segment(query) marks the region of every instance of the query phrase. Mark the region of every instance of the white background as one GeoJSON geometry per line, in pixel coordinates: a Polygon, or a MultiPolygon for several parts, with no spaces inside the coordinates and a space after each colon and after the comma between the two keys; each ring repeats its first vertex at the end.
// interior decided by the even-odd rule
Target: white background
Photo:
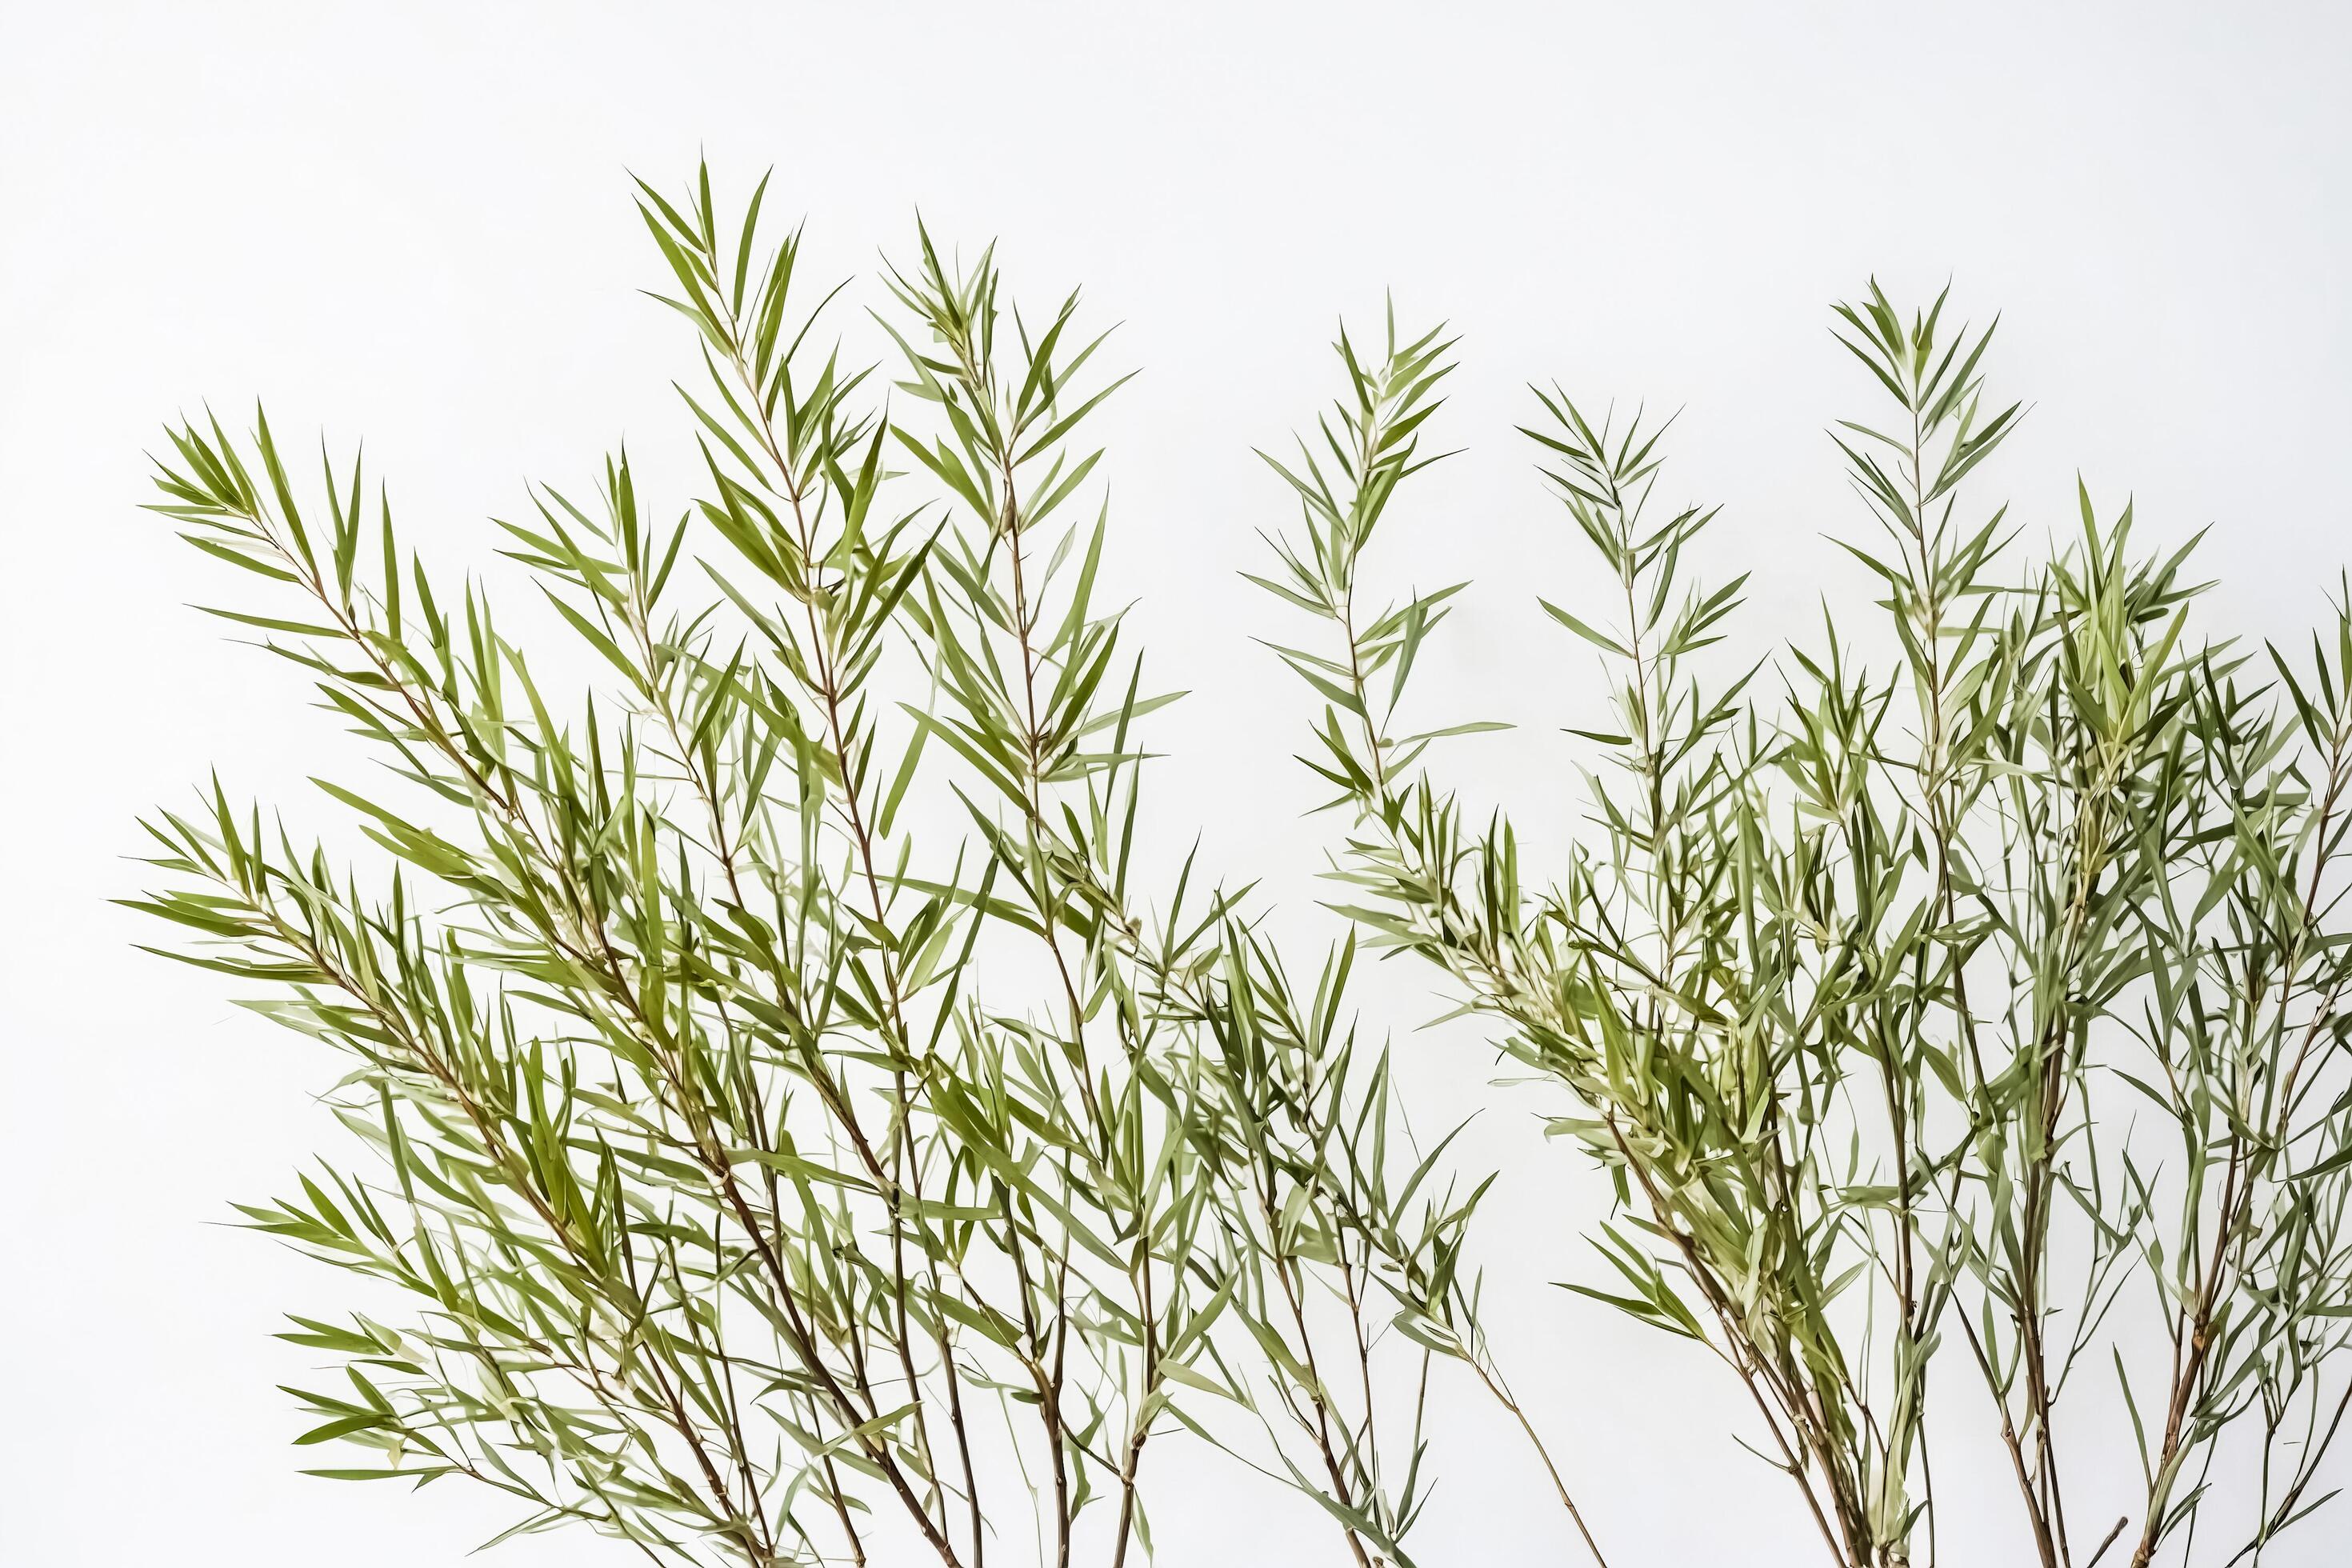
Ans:
{"type": "MultiPolygon", "coordinates": [[[[267,1340],[280,1310],[332,1306],[339,1280],[216,1222],[337,1136],[310,1101],[336,1064],[232,1008],[215,979],[131,951],[156,932],[104,900],[139,889],[133,816],[207,774],[324,820],[302,778],[345,754],[293,679],[186,608],[224,577],[138,510],[161,421],[211,399],[232,416],[263,395],[281,432],[362,437],[419,545],[500,581],[485,518],[520,506],[526,479],[577,484],[625,436],[659,491],[683,497],[683,420],[667,384],[695,364],[677,321],[634,291],[659,281],[623,174],[675,184],[704,148],[727,179],[777,168],[770,210],[805,211],[818,272],[870,276],[877,248],[903,255],[915,212],[966,245],[1000,235],[1017,290],[1039,302],[1080,281],[1139,379],[1106,415],[1119,582],[1164,679],[1196,693],[1161,721],[1163,842],[1203,829],[1206,859],[1307,909],[1323,820],[1296,764],[1307,704],[1250,638],[1286,628],[1237,574],[1290,514],[1255,458],[1334,390],[1333,320],[1374,321],[1385,288],[1409,320],[1450,316],[1465,363],[1435,439],[1467,450],[1426,480],[1384,563],[1396,583],[1479,580],[1428,676],[1433,702],[1523,724],[1453,761],[1558,843],[1577,798],[1559,724],[1591,702],[1588,664],[1533,610],[1532,593],[1574,600],[1580,561],[1513,435],[1530,379],[1684,414],[1667,490],[1727,505],[1707,574],[1752,569],[1750,633],[1802,631],[1821,593],[1862,588],[1822,534],[1858,522],[1822,427],[1867,401],[1824,311],[1874,271],[1902,298],[1955,280],[1956,310],[2004,321],[1992,379],[2034,410],[1987,480],[2035,534],[2069,526],[2074,473],[2168,543],[2210,522],[2217,629],[2293,632],[2313,620],[2347,555],[2352,37],[2336,5],[0,5],[0,1560],[11,1565],[453,1563],[506,1516],[453,1482],[422,1497],[299,1479],[285,1396],[305,1358],[267,1340]]],[[[1592,1174],[1536,1136],[1531,1100],[1483,1088],[1490,1058],[1473,1040],[1411,1032],[1433,1005],[1397,976],[1374,990],[1431,1121],[1488,1102],[1475,1156],[1507,1166],[1487,1239],[1503,1347],[1621,1564],[1811,1563],[1819,1553],[1783,1486],[1725,1435],[1738,1415],[1714,1367],[1545,1284],[1591,1267],[1575,1236],[1599,1201],[1592,1174]]],[[[1448,1397],[1424,1563],[1573,1562],[1522,1458],[1476,1404],[1448,1397]]],[[[1163,1563],[1338,1563],[1324,1521],[1227,1468],[1171,1452],[1158,1513],[1163,1563]]],[[[1987,1563],[2016,1560],[1999,1476],[1954,1459],[1955,1520],[1987,1563]]],[[[514,1563],[621,1563],[621,1550],[570,1536],[504,1549],[514,1563]]],[[[2273,1562],[2337,1562],[2352,1534],[2348,1510],[2273,1562]]],[[[2086,1435],[2090,1468],[2127,1465],[2110,1437],[2086,1435]]]]}

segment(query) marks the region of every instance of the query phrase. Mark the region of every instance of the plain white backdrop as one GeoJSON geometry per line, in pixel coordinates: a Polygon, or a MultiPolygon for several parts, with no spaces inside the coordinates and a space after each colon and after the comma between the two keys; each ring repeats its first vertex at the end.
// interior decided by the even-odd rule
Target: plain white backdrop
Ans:
{"type": "MultiPolygon", "coordinates": [[[[338,1136],[311,1101],[337,1064],[232,1007],[220,984],[139,953],[135,816],[207,775],[324,819],[303,778],[346,754],[294,679],[188,609],[223,579],[138,508],[161,422],[209,398],[233,415],[264,396],[280,431],[363,437],[415,539],[445,565],[500,575],[485,519],[520,505],[526,480],[580,483],[620,438],[681,499],[688,449],[669,381],[695,365],[676,320],[637,294],[659,271],[629,205],[625,171],[675,183],[704,150],[729,179],[777,169],[770,208],[806,212],[815,268],[863,279],[925,218],[966,246],[999,237],[1016,289],[1042,300],[1080,282],[1138,379],[1107,414],[1116,560],[1162,679],[1195,692],[1160,721],[1162,842],[1202,833],[1206,860],[1308,910],[1323,823],[1296,764],[1307,706],[1252,639],[1280,619],[1238,576],[1289,512],[1256,458],[1335,389],[1334,320],[1451,318],[1466,358],[1435,439],[1465,451],[1428,479],[1386,561],[1396,581],[1478,580],[1428,675],[1433,703],[1520,723],[1454,763],[1564,837],[1578,796],[1559,725],[1591,710],[1590,668],[1531,605],[1578,594],[1577,555],[1510,430],[1539,379],[1589,400],[1684,409],[1666,489],[1726,506],[1709,575],[1752,570],[1750,632],[1787,635],[1860,579],[1822,536],[1858,521],[1822,427],[1866,399],[1862,374],[1829,339],[1825,307],[1877,274],[1902,298],[1954,283],[1957,310],[2004,319],[1992,380],[2034,410],[1988,479],[2033,531],[2068,527],[2075,474],[2165,542],[2210,523],[2219,627],[2290,633],[2314,620],[2352,546],[2344,468],[2352,422],[2352,27],[2337,5],[990,5],[0,4],[0,1563],[15,1565],[454,1563],[506,1515],[453,1483],[418,1497],[299,1479],[289,1382],[306,1362],[268,1338],[280,1311],[331,1306],[340,1280],[217,1222],[338,1136]]],[[[1411,1029],[1436,1008],[1408,975],[1373,988],[1429,1121],[1486,1104],[1474,1153],[1506,1169],[1487,1234],[1502,1347],[1622,1564],[1799,1563],[1818,1554],[1781,1484],[1730,1440],[1739,1413],[1714,1367],[1547,1284],[1590,1267],[1575,1237],[1600,1203],[1593,1174],[1538,1136],[1533,1100],[1485,1088],[1492,1057],[1471,1037],[1411,1029]]],[[[1476,1404],[1447,1399],[1424,1563],[1573,1562],[1523,1459],[1476,1404]]],[[[1160,1494],[1160,1558],[1169,1564],[1335,1563],[1325,1521],[1226,1466],[1171,1451],[1160,1494]]],[[[1987,1564],[2014,1560],[1999,1477],[1959,1473],[1953,1514],[1987,1564]]],[[[625,1562],[619,1549],[569,1536],[499,1549],[514,1563],[625,1562]]],[[[2315,1525],[2281,1565],[2342,1561],[2351,1512],[2315,1525]]]]}

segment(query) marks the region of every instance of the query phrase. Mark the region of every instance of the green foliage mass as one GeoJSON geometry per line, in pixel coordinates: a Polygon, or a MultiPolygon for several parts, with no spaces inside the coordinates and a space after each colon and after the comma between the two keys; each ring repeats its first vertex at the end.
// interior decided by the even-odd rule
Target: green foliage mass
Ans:
{"type": "Polygon", "coordinates": [[[1879,410],[1834,432],[1871,526],[1845,546],[1874,577],[1894,662],[1873,669],[1829,620],[1813,645],[1731,654],[1741,584],[1690,580],[1713,510],[1654,507],[1664,430],[1539,392],[1526,437],[1594,567],[1549,616],[1597,656],[1615,719],[1580,736],[1591,820],[1555,874],[1525,868],[1507,814],[1472,819],[1430,770],[1438,742],[1493,725],[1403,722],[1410,675],[1462,585],[1384,602],[1365,584],[1454,361],[1443,331],[1339,342],[1344,394],[1294,454],[1268,460],[1300,508],[1259,582],[1311,625],[1279,653],[1318,705],[1308,763],[1331,786],[1345,941],[1303,964],[1276,952],[1249,890],[1139,867],[1150,688],[1097,585],[1110,532],[1087,420],[1113,391],[1075,300],[1027,317],[1003,297],[992,252],[964,267],[925,235],[884,279],[894,374],[822,349],[798,237],[762,227],[762,186],[723,218],[706,173],[677,201],[645,186],[639,205],[706,373],[683,396],[704,463],[698,499],[673,521],[640,496],[625,455],[580,500],[546,488],[502,537],[576,645],[536,658],[593,676],[544,680],[477,584],[436,587],[353,457],[299,479],[264,418],[240,441],[212,421],[173,430],[157,507],[195,546],[266,581],[261,608],[215,611],[301,667],[394,782],[322,787],[382,853],[353,871],[222,786],[149,824],[179,957],[236,976],[257,1010],[349,1059],[331,1102],[358,1150],[246,1218],[366,1283],[284,1336],[331,1360],[300,1441],[358,1450],[332,1478],[475,1481],[516,1500],[515,1533],[583,1523],[662,1563],[1124,1562],[1150,1549],[1150,1463],[1171,1441],[1204,1441],[1319,1505],[1354,1563],[1403,1564],[1431,1487],[1428,1381],[1462,1376],[1549,1477],[1564,1559],[1602,1554],[1483,1330],[1472,1229],[1486,1182],[1457,1187],[1446,1138],[1417,1142],[1345,995],[1359,946],[1421,954],[1500,1047],[1572,1107],[1551,1126],[1614,1186],[1602,1283],[1570,1287],[1712,1353],[1750,1401],[1741,1438],[1790,1479],[1823,1551],[1849,1568],[1938,1562],[1932,1451],[1985,1447],[2015,1479],[2018,1535],[2042,1565],[2247,1561],[2326,1499],[2320,1466],[2347,1405],[2352,1133],[2342,857],[2352,779],[2352,610],[2305,655],[2241,649],[2194,630],[2188,550],[2149,557],[2084,496],[2074,544],[2035,558],[1971,481],[2020,416],[1984,394],[1985,332],[1869,297],[1836,314],[1879,410]],[[2067,1515],[2068,1443],[2136,1444],[2143,1479],[2122,1520],[2067,1515]],[[2118,1433],[2058,1415],[2078,1372],[2121,1389],[2118,1433]],[[2252,1502],[2208,1485],[2223,1453],[2260,1468],[2252,1502]]]}

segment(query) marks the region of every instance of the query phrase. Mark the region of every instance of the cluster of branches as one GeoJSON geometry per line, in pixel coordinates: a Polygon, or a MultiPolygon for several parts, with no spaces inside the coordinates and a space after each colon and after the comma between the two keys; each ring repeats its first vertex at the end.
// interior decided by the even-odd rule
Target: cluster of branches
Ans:
{"type": "Polygon", "coordinates": [[[1663,428],[1643,418],[1595,420],[1555,390],[1524,432],[1595,565],[1587,596],[1544,609],[1600,659],[1614,721],[1582,731],[1591,818],[1561,875],[1530,875],[1507,814],[1472,816],[1428,771],[1432,741],[1396,717],[1415,658],[1457,589],[1383,604],[1360,590],[1362,567],[1452,366],[1443,334],[1388,342],[1376,358],[1342,337],[1347,394],[1280,471],[1303,508],[1264,585],[1325,625],[1324,642],[1283,652],[1324,703],[1311,758],[1353,824],[1335,858],[1353,920],[1381,945],[1424,955],[1517,1057],[1574,1102],[1552,1125],[1614,1180],[1618,1216],[1595,1240],[1617,1278],[1585,1292],[1713,1352],[1754,1403],[1754,1447],[1788,1476],[1832,1560],[1853,1568],[1939,1562],[1932,1454],[1984,1446],[2014,1478],[2020,1534],[2042,1566],[2248,1562],[2323,1501],[2317,1472],[2352,1399],[2352,1009],[2344,852],[2352,773],[2352,605],[2307,650],[2249,653],[2191,630],[2187,555],[2136,552],[2129,511],[2104,520],[2084,493],[2073,542],[2036,557],[1969,483],[2020,416],[1983,392],[1988,331],[1952,331],[1942,306],[1901,312],[1877,289],[1836,312],[1838,338],[1867,371],[1880,412],[1832,432],[1873,526],[1844,545],[1874,580],[1885,668],[1857,659],[1832,618],[1811,646],[1718,665],[1743,584],[1690,580],[1713,510],[1654,506],[1663,428]],[[2081,1449],[2130,1451],[2141,1468],[2122,1516],[2087,1500],[2081,1449]],[[2083,1372],[2115,1387],[2113,1427],[2069,1395],[2083,1372]],[[2208,1488],[2218,1464],[2250,1485],[2208,1488]]]}
{"type": "Polygon", "coordinates": [[[362,1152],[244,1212],[255,1226],[367,1280],[362,1310],[297,1319],[286,1338],[333,1359],[334,1380],[294,1393],[317,1420],[301,1442],[357,1445],[365,1462],[319,1472],[352,1479],[469,1478],[520,1501],[513,1534],[581,1522],[660,1563],[1108,1562],[1150,1548],[1146,1463],[1176,1430],[1202,1436],[1318,1502],[1358,1563],[1412,1562],[1402,1543],[1427,1500],[1420,1412],[1432,1363],[1462,1366],[1534,1440],[1481,1331],[1466,1238],[1476,1204],[1404,1125],[1381,1050],[1357,1042],[1345,999],[1352,941],[1298,986],[1233,895],[1139,865],[1140,721],[1158,705],[1097,589],[1108,520],[1089,494],[1088,416],[1109,395],[1071,299],[1039,321],[1003,301],[992,255],[963,268],[919,235],[912,261],[884,278],[897,385],[817,342],[824,310],[796,279],[802,241],[761,227],[761,189],[723,220],[706,173],[677,201],[646,187],[640,206],[706,373],[684,395],[704,460],[699,500],[673,521],[641,497],[625,454],[607,461],[593,494],[541,489],[502,542],[542,590],[557,636],[525,651],[478,584],[438,587],[352,457],[299,483],[265,418],[242,440],[210,420],[172,431],[158,507],[194,545],[262,580],[266,604],[217,612],[306,671],[330,712],[387,764],[376,785],[320,784],[382,853],[362,873],[222,787],[148,824],[166,886],[138,904],[184,930],[178,956],[258,988],[252,1007],[350,1058],[331,1102],[362,1152]]]}

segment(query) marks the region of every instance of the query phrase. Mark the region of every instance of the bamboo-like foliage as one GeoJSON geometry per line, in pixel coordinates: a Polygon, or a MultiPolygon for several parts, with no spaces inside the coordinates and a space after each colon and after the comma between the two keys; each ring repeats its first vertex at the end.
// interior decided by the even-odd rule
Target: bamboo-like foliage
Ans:
{"type": "Polygon", "coordinates": [[[1232,895],[1138,885],[1139,721],[1159,705],[1096,592],[1108,516],[1089,503],[1087,416],[1109,395],[1071,298],[1035,329],[1003,301],[992,255],[960,269],[920,234],[912,264],[886,277],[898,395],[820,346],[793,235],[761,230],[762,186],[723,222],[706,171],[681,201],[644,187],[640,206],[705,373],[683,395],[705,463],[700,499],[677,521],[657,515],[618,456],[586,499],[543,488],[502,539],[560,621],[561,656],[529,656],[477,584],[438,588],[352,458],[299,484],[265,418],[242,443],[213,421],[173,430],[157,506],[199,548],[263,579],[270,602],[221,614],[313,676],[325,708],[379,752],[398,783],[365,790],[321,782],[391,864],[363,877],[215,784],[198,807],[149,824],[169,888],[140,904],[194,935],[178,955],[262,988],[251,1006],[352,1059],[331,1104],[364,1152],[245,1213],[254,1226],[373,1282],[362,1310],[297,1319],[287,1338],[336,1361],[335,1379],[295,1393],[317,1421],[300,1442],[357,1445],[368,1462],[318,1472],[353,1479],[469,1478],[519,1500],[515,1533],[583,1522],[659,1563],[1122,1562],[1150,1543],[1146,1462],[1171,1430],[1202,1435],[1318,1501],[1357,1563],[1398,1562],[1424,1498],[1417,1388],[1433,1359],[1464,1364],[1516,1413],[1480,1330],[1464,1237],[1475,1206],[1410,1140],[1380,1051],[1356,1044],[1343,999],[1351,943],[1299,994],[1232,895]]]}
{"type": "Polygon", "coordinates": [[[1383,605],[1362,588],[1367,552],[1418,456],[1452,350],[1435,332],[1366,357],[1343,335],[1347,392],[1297,458],[1273,460],[1304,510],[1264,585],[1328,626],[1323,642],[1282,653],[1323,701],[1312,765],[1352,816],[1335,867],[1368,933],[1434,962],[1513,1056],[1567,1089],[1577,1109],[1553,1124],[1613,1178],[1621,1215],[1595,1239],[1617,1279],[1585,1292],[1714,1352],[1753,1401],[1756,1448],[1790,1479],[1832,1558],[1855,1568],[1937,1562],[1934,1455],[1987,1445],[2014,1476],[2023,1539],[2042,1564],[2247,1562],[2325,1499],[2315,1479],[2352,1395],[2343,1349],[2352,1309],[2352,1115],[2344,855],[2352,742],[2352,606],[2307,651],[2247,654],[2191,631],[2188,553],[2135,553],[2129,510],[2105,521],[2084,493],[2073,544],[2034,558],[1970,482],[2019,418],[1983,389],[1988,331],[1950,331],[1942,305],[1906,316],[1874,288],[1836,322],[1881,404],[1832,432],[1872,523],[1844,546],[1872,576],[1892,664],[1874,669],[1830,620],[1814,646],[1724,657],[1743,583],[1696,583],[1689,570],[1716,511],[1655,505],[1664,428],[1642,418],[1594,420],[1563,394],[1540,392],[1527,437],[1597,569],[1548,614],[1601,658],[1615,722],[1588,732],[1590,827],[1556,879],[1526,868],[1507,814],[1477,823],[1428,770],[1433,731],[1408,731],[1397,713],[1415,658],[1458,589],[1383,605]],[[2089,1516],[2069,1447],[2137,1445],[2144,1482],[2122,1518],[2089,1516]],[[2083,1374],[2119,1382],[2116,1431],[2060,1404],[2083,1374]],[[2259,1473],[2251,1509],[2207,1485],[2218,1461],[2259,1473]]]}
{"type": "MultiPolygon", "coordinates": [[[[702,471],[681,515],[653,506],[621,454],[585,492],[541,488],[499,541],[542,596],[528,652],[481,583],[438,586],[352,456],[299,481],[265,418],[241,441],[209,418],[172,430],[156,510],[270,596],[219,614],[300,667],[393,782],[320,785],[377,851],[352,868],[221,785],[148,824],[179,956],[255,989],[249,1005],[349,1058],[330,1102],[358,1148],[246,1218],[362,1282],[284,1336],[332,1363],[295,1394],[351,1479],[468,1478],[516,1500],[515,1534],[580,1523],[659,1563],[1125,1563],[1150,1552],[1152,1462],[1172,1440],[1205,1441],[1327,1514],[1335,1560],[1405,1567],[1432,1489],[1429,1382],[1459,1375],[1549,1479],[1563,1561],[1602,1555],[1485,1329],[1473,1232],[1486,1184],[1406,1124],[1385,1049],[1360,1033],[1347,997],[1359,936],[1305,964],[1276,951],[1249,892],[1148,848],[1144,727],[1164,703],[1097,587],[1114,539],[1088,418],[1114,391],[1074,296],[1040,317],[1012,305],[992,250],[963,265],[923,231],[876,294],[891,368],[847,363],[757,192],[724,218],[706,172],[677,199],[642,186],[640,209],[702,363],[682,396],[702,471]]],[[[1334,866],[1363,942],[1431,959],[1504,1048],[1569,1098],[1552,1130],[1602,1167],[1618,1204],[1595,1240],[1614,1278],[1572,1288],[1714,1352],[1754,1411],[1742,1438],[1787,1475],[1828,1554],[1848,1568],[1937,1563],[1937,1460],[1979,1449],[2015,1477],[2018,1535],[2043,1566],[2248,1562],[2327,1498],[2320,1469],[2352,1396],[2343,1348],[2352,1313],[2352,950],[2342,922],[2352,757],[2352,603],[2306,656],[2197,635],[2187,551],[2148,557],[2083,496],[2073,543],[2042,557],[1974,489],[2019,413],[1984,395],[1985,333],[1898,310],[1875,289],[1836,319],[1882,406],[1833,432],[1873,527],[1846,546],[1877,586],[1879,663],[1826,623],[1817,644],[1728,656],[1742,584],[1690,581],[1714,510],[1654,508],[1664,429],[1537,394],[1538,466],[1599,569],[1543,609],[1599,658],[1615,719],[1580,735],[1591,818],[1556,876],[1531,874],[1505,813],[1476,822],[1429,772],[1433,746],[1488,723],[1412,729],[1400,719],[1415,661],[1461,587],[1380,601],[1361,579],[1454,362],[1444,332],[1340,348],[1346,394],[1280,474],[1303,509],[1260,583],[1318,624],[1280,654],[1321,700],[1311,760],[1350,821],[1334,866]],[[2135,1444],[2142,1479],[2118,1520],[2076,1453],[2135,1444]],[[2212,1479],[2257,1474],[2250,1508],[2212,1479]]]]}

